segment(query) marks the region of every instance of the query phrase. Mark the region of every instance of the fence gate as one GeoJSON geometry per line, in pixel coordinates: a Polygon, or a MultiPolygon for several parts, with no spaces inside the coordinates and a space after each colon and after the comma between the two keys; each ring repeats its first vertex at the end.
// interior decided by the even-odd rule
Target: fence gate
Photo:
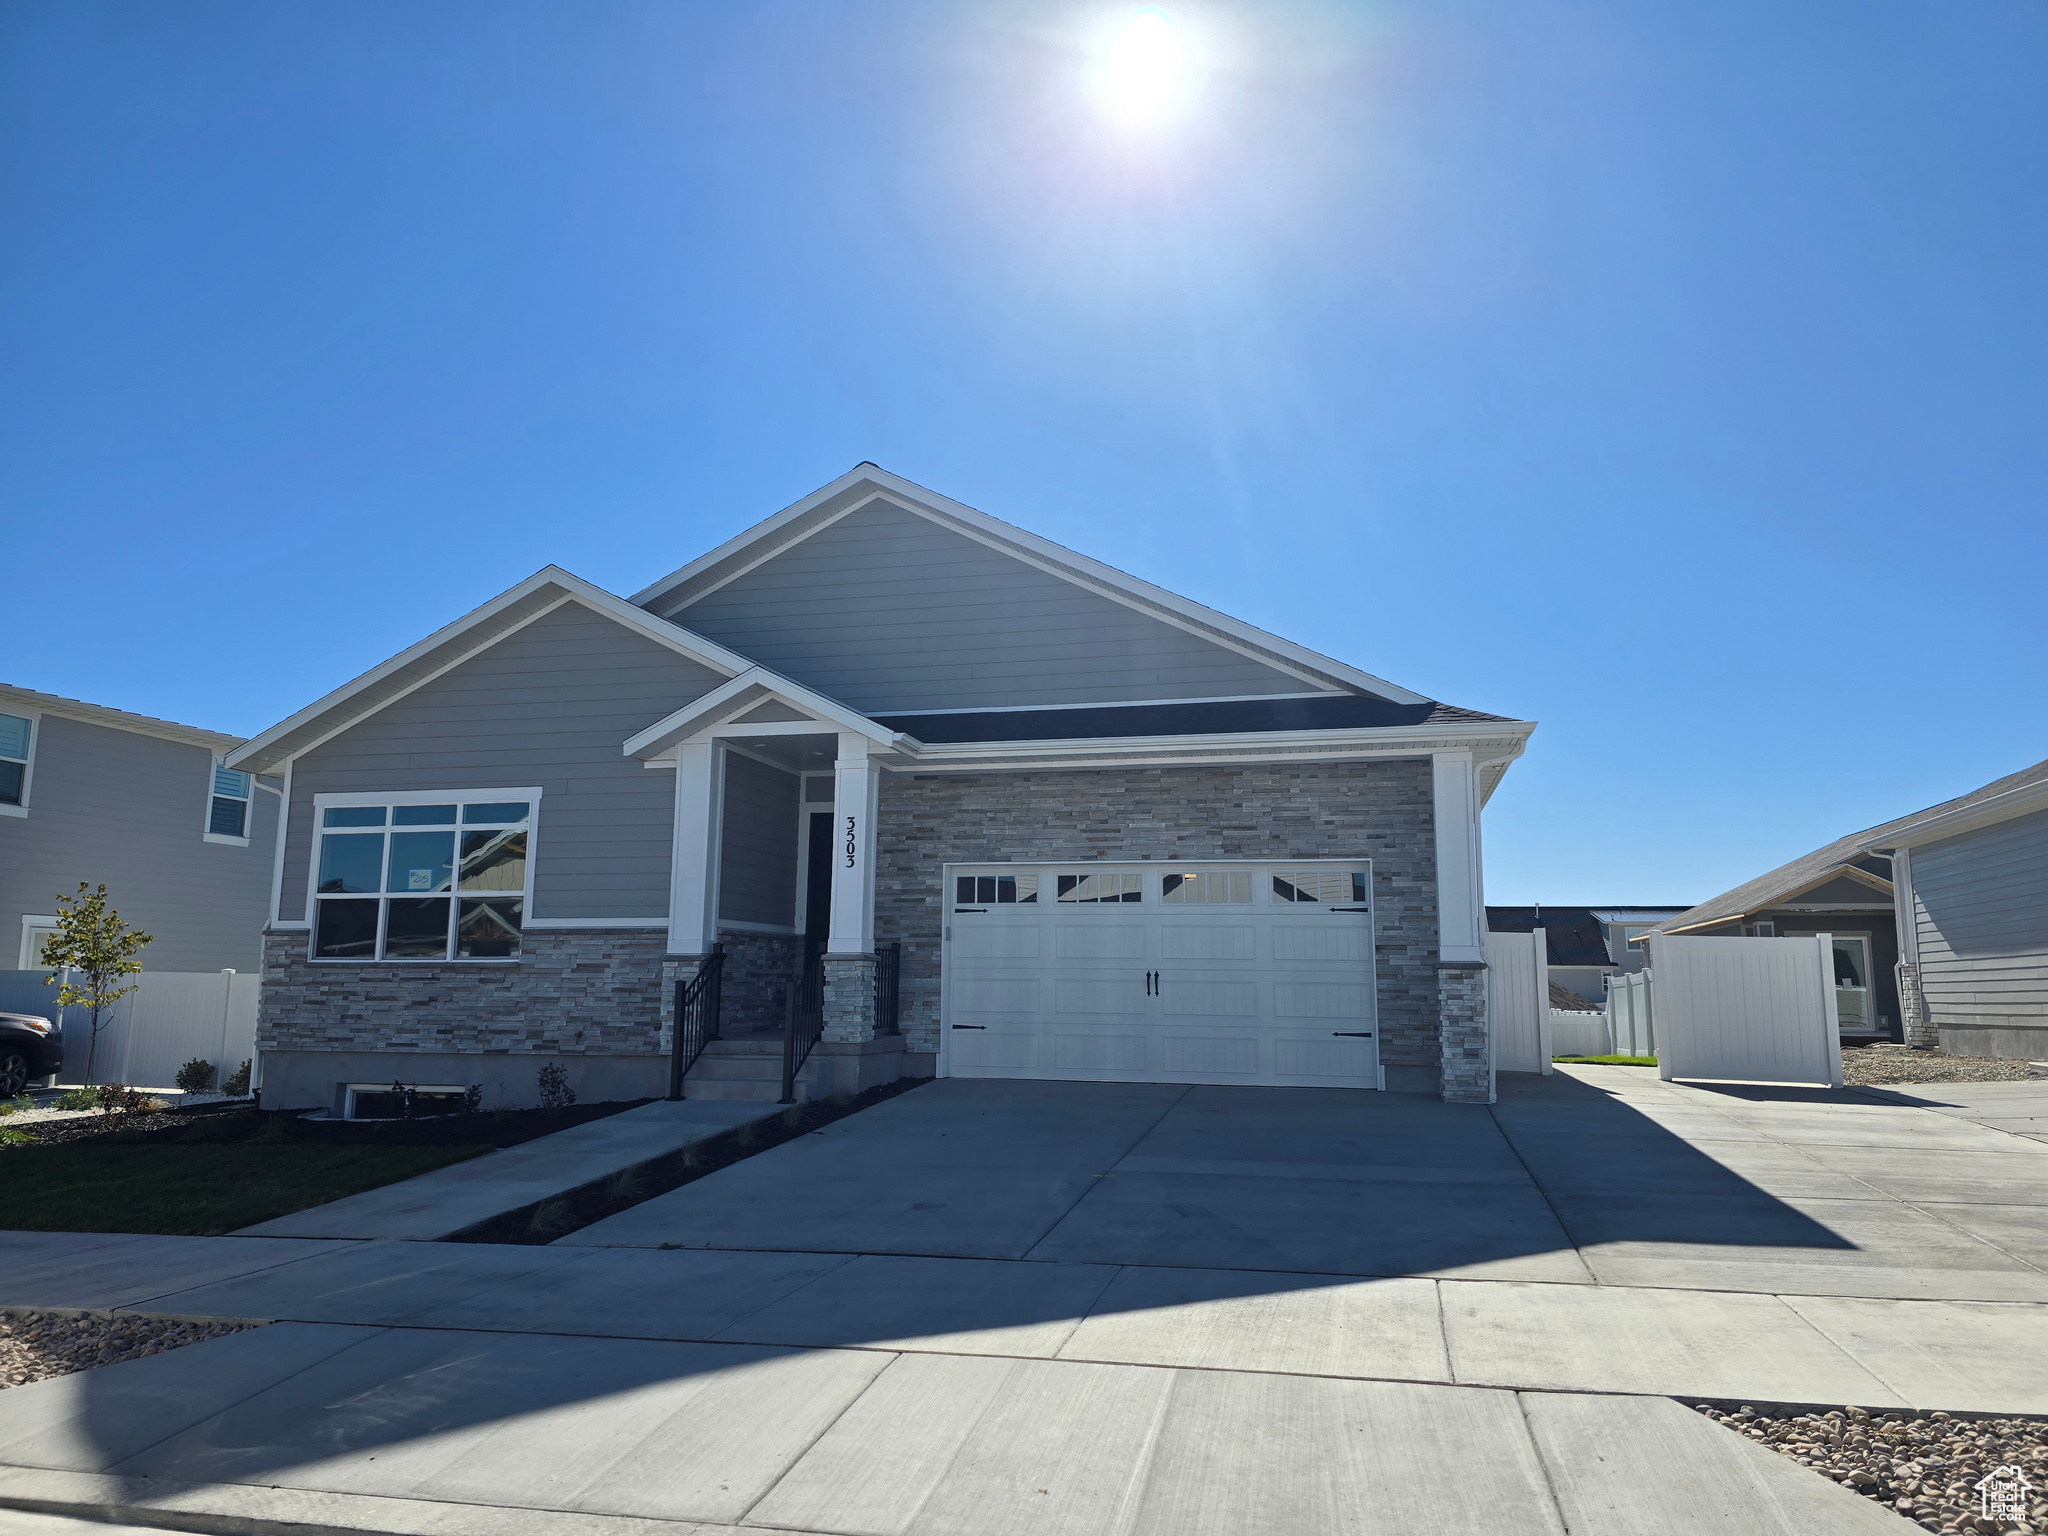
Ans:
{"type": "Polygon", "coordinates": [[[1660,1078],[1806,1084],[1839,1087],[1843,1084],[1831,935],[1813,937],[1769,938],[1657,936],[1652,940],[1659,1072],[1660,1078]]]}
{"type": "Polygon", "coordinates": [[[1547,962],[1547,935],[1540,929],[1530,933],[1488,933],[1486,937],[1488,1002],[1497,1071],[1548,1073],[1552,1070],[1547,962]]]}

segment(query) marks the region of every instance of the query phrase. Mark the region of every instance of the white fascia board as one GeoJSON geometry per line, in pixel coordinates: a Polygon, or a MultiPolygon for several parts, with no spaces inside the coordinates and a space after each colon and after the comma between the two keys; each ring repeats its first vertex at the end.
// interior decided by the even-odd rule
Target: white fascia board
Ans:
{"type": "Polygon", "coordinates": [[[16,704],[26,709],[96,725],[224,752],[239,746],[245,739],[228,734],[46,693],[17,685],[0,684],[0,712],[5,712],[7,704],[16,704]]]}
{"type": "Polygon", "coordinates": [[[745,726],[741,734],[770,735],[856,733],[890,750],[916,746],[915,739],[891,730],[840,703],[766,669],[751,665],[748,670],[627,739],[622,748],[624,755],[649,760],[667,752],[684,739],[708,727],[731,723],[729,717],[757,706],[770,697],[815,717],[809,722],[758,722],[745,726]]]}
{"type": "MultiPolygon", "coordinates": [[[[729,677],[754,666],[740,655],[657,617],[552,564],[250,740],[227,755],[226,766],[240,768],[253,763],[260,772],[276,767],[269,752],[274,744],[332,712],[344,710],[349,701],[381,681],[482,626],[506,610],[549,587],[559,589],[564,600],[574,600],[638,632],[662,646],[729,677]]],[[[557,603],[455,657],[414,685],[418,687],[561,605],[557,603]]],[[[326,739],[414,690],[410,688],[351,715],[346,714],[319,738],[326,739]]]]}
{"type": "Polygon", "coordinates": [[[1308,757],[1425,756],[1437,751],[1475,751],[1492,745],[1516,754],[1534,726],[1531,722],[1473,722],[1431,726],[1053,740],[1001,743],[918,744],[888,766],[899,771],[949,771],[1131,765],[1170,765],[1211,761],[1284,760],[1308,757]]]}
{"type": "MultiPolygon", "coordinates": [[[[1335,691],[1330,682],[1404,704],[1431,702],[1424,696],[1169,591],[909,481],[868,462],[634,595],[635,603],[646,603],[756,545],[765,545],[762,561],[781,550],[778,533],[816,508],[868,482],[898,505],[1008,554],[1166,622],[1335,691]]],[[[850,504],[839,516],[847,516],[875,498],[867,497],[850,504]]],[[[754,560],[732,573],[730,580],[761,560],[754,560]]]]}
{"type": "Polygon", "coordinates": [[[1987,800],[1930,817],[1876,839],[1865,845],[1865,851],[1876,852],[1898,848],[1912,848],[1953,837],[2048,808],[2048,780],[2018,787],[1987,800]]]}

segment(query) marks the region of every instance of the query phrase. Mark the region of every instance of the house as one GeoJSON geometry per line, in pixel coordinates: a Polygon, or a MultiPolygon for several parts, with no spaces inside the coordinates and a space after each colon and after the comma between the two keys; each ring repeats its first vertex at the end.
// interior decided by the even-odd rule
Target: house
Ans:
{"type": "Polygon", "coordinates": [[[1656,925],[1654,934],[1779,936],[1832,935],[1837,997],[1843,1038],[1888,1038],[1960,1053],[2032,1057],[2048,1053],[2048,762],[2040,763],[1955,799],[1838,840],[1656,925]]]}
{"type": "Polygon", "coordinates": [[[1907,1042],[1959,1054],[2031,1059],[2048,1058],[2048,760],[1867,835],[1872,853],[1891,856],[1899,956],[1897,983],[1907,1042]]]}
{"type": "Polygon", "coordinates": [[[720,954],[723,1033],[775,1028],[790,984],[817,957],[825,1022],[803,1091],[859,1088],[903,1074],[1424,1088],[1464,1101],[1489,1099],[1479,812],[1534,726],[1441,703],[1175,595],[866,464],[626,599],[551,566],[236,749],[230,767],[284,777],[289,814],[267,933],[260,1033],[266,1103],[333,1106],[390,1081],[530,1094],[538,1062],[561,1060],[584,1098],[665,1093],[679,985],[720,954]],[[878,952],[891,956],[899,1034],[878,994],[878,952]]]}
{"type": "Polygon", "coordinates": [[[0,685],[0,929],[9,963],[24,972],[38,969],[41,944],[55,927],[56,897],[103,882],[123,920],[153,936],[138,961],[152,972],[257,971],[271,892],[280,789],[222,762],[242,738],[10,685],[0,685]]]}
{"type": "Polygon", "coordinates": [[[1608,976],[1641,969],[1644,960],[1637,939],[1654,924],[1683,910],[1677,907],[1586,908],[1545,905],[1541,907],[1488,906],[1488,930],[1499,933],[1529,933],[1540,919],[1546,933],[1546,953],[1553,1008],[1604,1008],[1608,976]],[[1559,998],[1559,988],[1571,996],[1569,1003],[1559,998]]]}

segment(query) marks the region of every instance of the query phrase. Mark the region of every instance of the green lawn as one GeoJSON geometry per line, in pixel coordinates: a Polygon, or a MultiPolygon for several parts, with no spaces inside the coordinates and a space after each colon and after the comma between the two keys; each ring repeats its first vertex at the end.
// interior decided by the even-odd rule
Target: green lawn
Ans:
{"type": "Polygon", "coordinates": [[[220,1145],[110,1145],[80,1144],[11,1148],[0,1153],[0,1227],[15,1229],[216,1235],[456,1163],[490,1150],[482,1146],[362,1146],[243,1143],[220,1145]]]}
{"type": "Polygon", "coordinates": [[[1619,1055],[1597,1055],[1593,1056],[1553,1056],[1553,1062],[1572,1064],[1596,1064],[1647,1067],[1656,1067],[1658,1058],[1647,1056],[1619,1055]]]}

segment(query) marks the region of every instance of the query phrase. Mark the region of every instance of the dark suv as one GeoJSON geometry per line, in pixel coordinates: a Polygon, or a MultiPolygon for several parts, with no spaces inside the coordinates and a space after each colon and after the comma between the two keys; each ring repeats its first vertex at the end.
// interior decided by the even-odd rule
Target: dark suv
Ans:
{"type": "Polygon", "coordinates": [[[54,1075],[60,1069],[62,1058],[62,1039],[48,1018],[29,1014],[0,1012],[0,1098],[13,1098],[22,1093],[29,1083],[54,1075]]]}

